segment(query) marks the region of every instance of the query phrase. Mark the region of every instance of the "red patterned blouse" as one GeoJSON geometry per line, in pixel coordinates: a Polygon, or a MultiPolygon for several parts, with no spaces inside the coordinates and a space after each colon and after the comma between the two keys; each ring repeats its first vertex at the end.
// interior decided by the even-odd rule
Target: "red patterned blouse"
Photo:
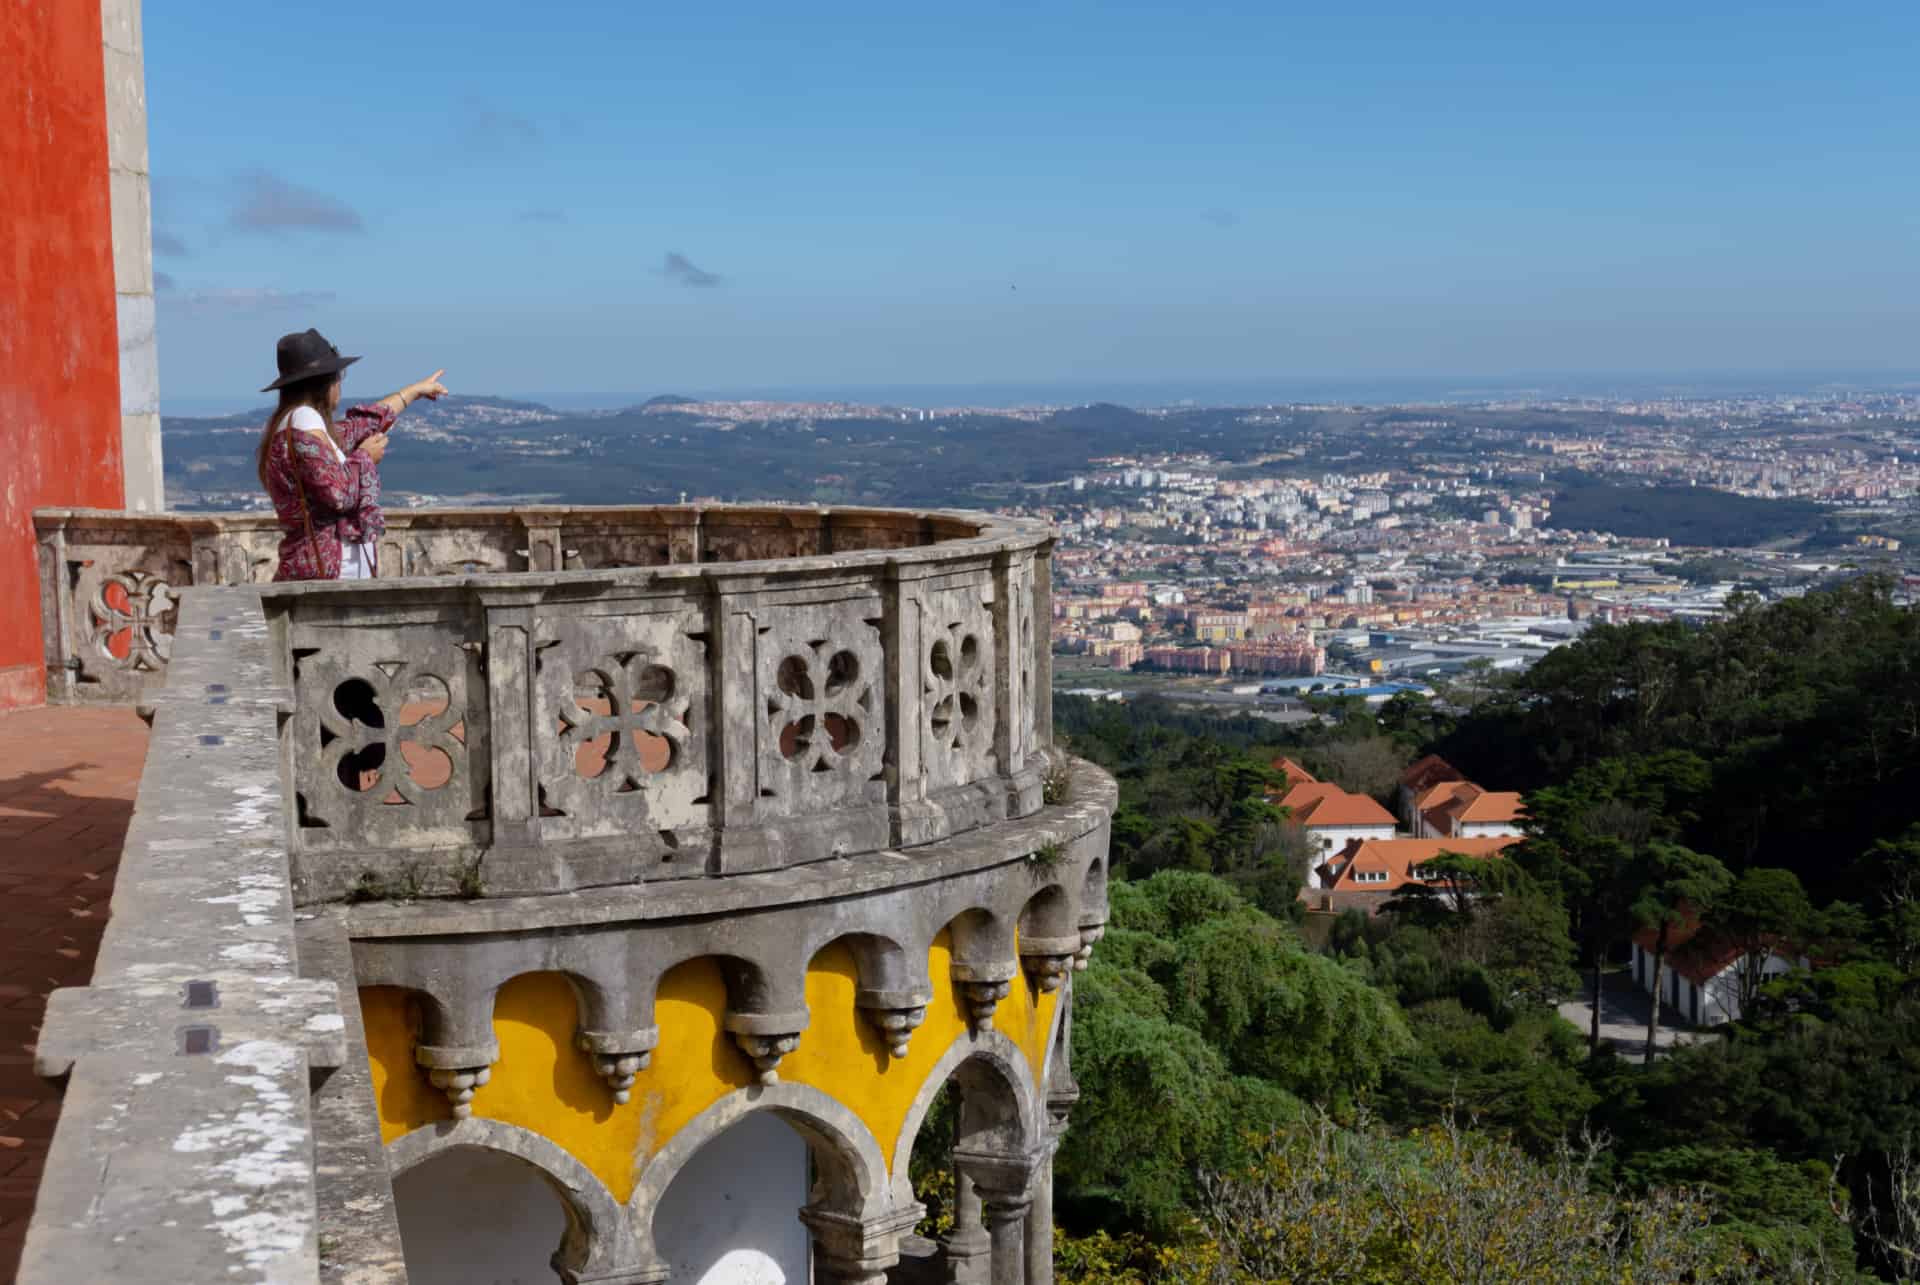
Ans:
{"type": "Polygon", "coordinates": [[[343,542],[375,541],[385,528],[380,506],[380,484],[375,463],[358,447],[370,436],[390,430],[397,414],[389,407],[379,403],[350,408],[339,426],[344,462],[320,433],[280,426],[275,430],[267,461],[267,488],[283,532],[275,581],[334,579],[340,576],[343,542]]]}

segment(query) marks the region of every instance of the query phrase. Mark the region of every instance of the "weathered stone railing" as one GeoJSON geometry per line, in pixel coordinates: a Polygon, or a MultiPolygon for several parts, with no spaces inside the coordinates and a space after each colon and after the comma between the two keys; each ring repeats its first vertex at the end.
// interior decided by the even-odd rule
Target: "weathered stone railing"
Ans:
{"type": "MultiPolygon", "coordinates": [[[[1011,1069],[978,1092],[988,1106],[956,1155],[975,1194],[976,1265],[1003,1281],[1051,1280],[1050,1154],[1073,1097],[1064,1017],[1043,1068],[993,1028],[994,1011],[1023,973],[1039,993],[1062,992],[1104,930],[1111,778],[1078,764],[1066,802],[926,848],[706,880],[538,897],[377,901],[296,909],[300,870],[340,860],[299,819],[294,791],[323,765],[375,744],[364,723],[309,708],[337,672],[366,683],[399,714],[380,729],[417,728],[458,770],[489,773],[482,803],[505,794],[498,763],[518,762],[515,788],[539,797],[531,729],[546,722],[540,692],[567,706],[615,681],[579,682],[581,657],[604,645],[631,652],[617,672],[644,672],[659,629],[704,625],[708,709],[655,675],[645,716],[664,705],[690,734],[708,728],[710,793],[685,830],[708,835],[708,869],[723,873],[809,857],[841,814],[949,832],[980,816],[955,798],[1024,799],[1007,781],[1036,765],[1046,723],[976,686],[976,720],[1017,724],[1026,755],[1015,768],[930,717],[956,689],[931,663],[940,642],[953,662],[969,635],[952,633],[941,598],[975,628],[976,662],[1012,681],[1000,628],[1044,586],[1044,541],[1020,531],[903,553],[647,572],[428,580],[406,585],[201,588],[183,596],[168,683],[148,696],[153,736],[91,985],[54,993],[36,1051],[36,1069],[68,1083],[21,1263],[22,1285],[129,1280],[405,1285],[392,1174],[450,1149],[505,1149],[541,1169],[567,1206],[568,1233],[553,1262],[566,1281],[668,1280],[653,1224],[661,1193],[704,1141],[759,1106],[868,1137],[856,1111],[804,1083],[777,1084],[781,1059],[831,1017],[806,988],[810,960],[831,941],[850,942],[858,986],[843,997],[901,1059],[941,988],[957,986],[971,1030],[924,1076],[890,1153],[850,1151],[829,1137],[812,1152],[821,1177],[803,1214],[822,1265],[848,1279],[876,1280],[921,1212],[907,1183],[913,1139],[950,1069],[969,1057],[1011,1069]],[[536,1134],[461,1113],[461,1096],[504,1056],[494,1040],[494,998],[514,976],[557,969],[581,986],[576,1055],[593,1063],[614,1103],[661,1042],[655,995],[669,967],[706,956],[727,960],[724,1028],[760,1073],[647,1160],[626,1205],[536,1134]],[[401,986],[425,1002],[414,1059],[453,1100],[453,1113],[384,1147],[358,988],[401,986]],[[835,716],[886,729],[878,780],[829,781],[860,749],[835,716]],[[479,667],[424,693],[415,676],[456,655],[479,667]],[[841,700],[841,711],[767,709],[760,677],[793,701],[841,700]],[[833,753],[768,730],[811,715],[833,753]],[[516,629],[528,669],[509,679],[499,638],[516,629]],[[870,707],[840,649],[875,667],[870,707]],[[807,669],[813,696],[780,686],[807,669]],[[788,645],[824,660],[788,668],[788,645]],[[526,728],[524,749],[504,750],[510,727],[526,728]]],[[[521,818],[517,848],[446,807],[434,814],[482,858],[477,870],[536,886],[554,851],[617,842],[607,834],[541,846],[546,822],[570,836],[599,812],[549,807],[521,818]]],[[[386,775],[417,741],[397,736],[356,797],[398,813],[421,787],[386,775]]],[[[440,875],[434,849],[420,847],[382,876],[412,894],[440,875]]],[[[654,776],[608,745],[600,785],[619,798],[627,776],[654,776]]],[[[597,859],[658,870],[661,849],[597,859]]],[[[678,746],[662,714],[644,731],[678,746]]]]}
{"type": "MultiPolygon", "coordinates": [[[[467,574],[593,570],[740,561],[899,548],[979,536],[986,524],[976,515],[768,505],[635,507],[549,506],[393,509],[377,547],[381,579],[467,574]]],[[[104,510],[44,509],[35,512],[49,699],[62,703],[132,701],[163,680],[171,648],[179,591],[191,585],[266,583],[274,576],[280,532],[272,513],[138,514],[104,510]]]]}
{"type": "MultiPolygon", "coordinates": [[[[255,593],[241,588],[196,592],[182,608],[180,626],[196,638],[169,688],[157,694],[148,759],[118,870],[112,907],[90,985],[53,992],[35,1051],[36,1070],[68,1082],[19,1270],[23,1285],[94,1281],[319,1281],[323,1244],[338,1244],[369,1281],[405,1280],[353,997],[349,969],[322,968],[326,948],[295,925],[277,759],[276,712],[287,697],[274,681],[268,631],[255,593]],[[387,1194],[357,1214],[344,1207],[365,1195],[363,1179],[387,1194]],[[316,1166],[336,1176],[319,1182],[316,1166]]],[[[345,934],[334,925],[336,953],[346,950],[345,934]]]]}
{"type": "Polygon", "coordinates": [[[398,895],[491,896],[753,871],[889,848],[913,847],[1040,808],[1050,730],[1047,528],[956,514],[686,509],[623,512],[627,539],[642,528],[663,532],[655,551],[682,549],[710,560],[614,570],[277,585],[261,590],[292,701],[281,739],[299,900],[398,895]],[[711,561],[720,552],[757,556],[747,561],[711,561]]]}

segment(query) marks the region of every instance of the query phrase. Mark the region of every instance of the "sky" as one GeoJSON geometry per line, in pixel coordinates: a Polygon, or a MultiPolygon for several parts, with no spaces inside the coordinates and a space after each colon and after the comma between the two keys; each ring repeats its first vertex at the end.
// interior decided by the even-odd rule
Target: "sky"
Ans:
{"type": "Polygon", "coordinates": [[[315,325],[361,362],[347,392],[373,395],[444,366],[454,391],[507,394],[843,392],[877,389],[1220,387],[1286,379],[1843,371],[1875,376],[1920,371],[1920,9],[1912,0],[1769,3],[1282,3],[653,3],[337,0],[323,7],[200,0],[147,6],[145,36],[162,381],[169,407],[197,398],[257,403],[278,334],[315,325]]]}

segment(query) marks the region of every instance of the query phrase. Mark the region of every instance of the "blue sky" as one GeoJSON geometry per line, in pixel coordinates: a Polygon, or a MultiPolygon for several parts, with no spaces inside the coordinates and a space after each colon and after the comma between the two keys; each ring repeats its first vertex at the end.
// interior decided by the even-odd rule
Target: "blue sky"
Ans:
{"type": "Polygon", "coordinates": [[[1225,381],[1261,377],[1920,369],[1920,4],[1492,3],[1010,5],[361,2],[309,7],[197,0],[147,7],[146,47],[164,386],[171,400],[248,395],[270,376],[273,338],[313,324],[364,360],[349,391],[368,394],[444,365],[456,391],[638,392],[1225,381]]]}

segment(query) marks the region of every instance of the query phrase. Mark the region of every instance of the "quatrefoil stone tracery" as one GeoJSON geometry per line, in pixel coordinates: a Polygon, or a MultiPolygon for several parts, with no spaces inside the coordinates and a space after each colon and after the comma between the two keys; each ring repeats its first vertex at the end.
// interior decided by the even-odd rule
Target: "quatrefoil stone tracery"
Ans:
{"type": "Polygon", "coordinates": [[[172,584],[136,569],[103,577],[89,602],[93,650],[128,669],[157,672],[164,668],[170,657],[172,635],[169,619],[177,608],[178,599],[172,584]],[[123,633],[127,639],[126,657],[113,657],[112,641],[123,633]]]}
{"type": "Polygon", "coordinates": [[[407,804],[418,804],[425,791],[442,789],[445,783],[423,786],[415,779],[413,766],[400,749],[405,742],[444,754],[454,776],[460,773],[465,748],[453,730],[463,719],[453,684],[407,660],[376,661],[370,673],[337,674],[320,684],[319,723],[325,734],[325,778],[337,780],[337,766],[343,757],[379,747],[385,752],[382,761],[369,769],[373,777],[356,792],[385,799],[387,789],[407,804]],[[385,727],[374,727],[344,713],[339,704],[343,690],[358,682],[372,691],[371,703],[379,710],[385,727]],[[427,681],[444,694],[433,697],[442,707],[409,723],[401,721],[409,709],[407,698],[427,681]]]}
{"type": "Polygon", "coordinates": [[[646,779],[657,771],[665,771],[684,750],[692,734],[686,722],[692,701],[680,688],[675,672],[645,653],[628,652],[605,658],[613,664],[596,667],[576,677],[576,687],[597,688],[609,706],[606,713],[590,712],[576,703],[559,711],[562,741],[574,745],[609,736],[604,768],[595,778],[611,781],[618,792],[646,789],[646,779]],[[656,737],[669,744],[669,762],[658,769],[649,769],[642,759],[639,734],[656,737]],[[633,706],[644,702],[644,707],[636,711],[633,706]]]}
{"type": "Polygon", "coordinates": [[[872,685],[853,651],[835,646],[828,639],[809,640],[804,650],[787,655],[776,670],[776,681],[765,697],[770,731],[783,756],[815,771],[837,771],[851,761],[853,749],[865,738],[872,685]]]}
{"type": "Polygon", "coordinates": [[[991,701],[992,672],[979,636],[966,628],[964,621],[952,621],[933,642],[928,653],[923,689],[928,713],[928,726],[935,745],[953,752],[964,748],[977,739],[986,722],[986,713],[991,701]]]}

